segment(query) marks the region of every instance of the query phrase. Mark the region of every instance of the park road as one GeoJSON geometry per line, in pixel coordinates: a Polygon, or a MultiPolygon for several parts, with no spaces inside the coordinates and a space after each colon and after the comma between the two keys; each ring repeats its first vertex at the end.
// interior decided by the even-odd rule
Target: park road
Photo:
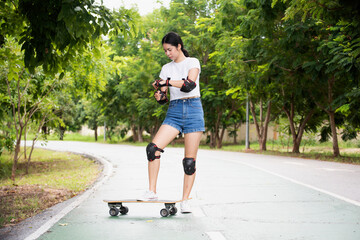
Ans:
{"type": "MultiPolygon", "coordinates": [[[[157,239],[155,240],[168,239],[253,240],[303,239],[308,240],[360,240],[360,166],[294,158],[208,150],[198,150],[196,179],[192,194],[193,214],[181,214],[180,211],[174,216],[163,218],[159,214],[162,204],[128,204],[129,214],[111,217],[104,199],[137,198],[147,189],[147,161],[144,146],[140,147],[135,146],[95,143],[50,141],[45,148],[55,150],[86,154],[107,162],[104,177],[75,207],[56,222],[44,227],[44,233],[38,231],[27,238],[50,239],[98,239],[157,239]]],[[[162,155],[158,186],[159,198],[178,199],[182,196],[183,171],[182,162],[184,149],[167,147],[162,155]]]]}

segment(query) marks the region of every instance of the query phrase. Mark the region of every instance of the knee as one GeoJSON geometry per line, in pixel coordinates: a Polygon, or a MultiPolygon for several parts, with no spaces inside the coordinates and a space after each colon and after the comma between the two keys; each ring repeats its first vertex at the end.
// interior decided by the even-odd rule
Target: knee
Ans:
{"type": "Polygon", "coordinates": [[[183,165],[185,174],[188,175],[193,175],[196,171],[196,163],[195,158],[186,158],[186,156],[183,160],[183,165]]]}
{"type": "Polygon", "coordinates": [[[156,156],[156,152],[159,151],[161,153],[165,152],[164,151],[163,149],[156,147],[158,146],[154,143],[149,143],[146,148],[146,152],[148,161],[155,161],[153,160],[158,159],[160,158],[160,154],[159,156],[156,156]]]}

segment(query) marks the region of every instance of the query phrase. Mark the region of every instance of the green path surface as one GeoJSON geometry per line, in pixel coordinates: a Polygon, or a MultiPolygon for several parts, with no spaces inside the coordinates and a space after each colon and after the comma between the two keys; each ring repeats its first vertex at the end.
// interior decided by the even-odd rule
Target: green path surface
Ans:
{"type": "MultiPolygon", "coordinates": [[[[129,208],[129,214],[112,217],[108,214],[109,209],[102,199],[135,198],[141,195],[147,186],[147,162],[144,147],[139,147],[82,143],[50,142],[47,147],[54,149],[85,153],[107,159],[113,167],[111,175],[78,206],[50,228],[38,239],[202,239],[222,240],[227,239],[251,239],[272,240],[277,239],[356,240],[360,239],[360,212],[359,201],[360,191],[357,184],[360,180],[360,166],[296,159],[238,153],[230,153],[215,151],[199,151],[197,166],[197,177],[192,196],[193,214],[178,214],[172,217],[162,218],[159,213],[163,204],[126,204],[129,208]]],[[[181,162],[184,150],[176,148],[168,148],[162,156],[160,173],[158,183],[158,192],[161,198],[179,199],[181,195],[183,175],[181,162]]]]}

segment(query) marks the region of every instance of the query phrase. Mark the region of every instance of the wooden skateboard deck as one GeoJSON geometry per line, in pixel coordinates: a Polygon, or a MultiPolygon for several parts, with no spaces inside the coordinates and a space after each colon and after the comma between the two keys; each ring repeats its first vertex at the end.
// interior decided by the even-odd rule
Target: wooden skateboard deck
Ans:
{"type": "Polygon", "coordinates": [[[182,200],[163,200],[161,199],[149,201],[144,201],[136,199],[121,199],[119,200],[102,200],[107,203],[108,203],[109,209],[110,207],[109,214],[112,216],[117,216],[120,212],[122,216],[123,215],[127,214],[129,210],[128,207],[124,206],[123,203],[163,203],[165,206],[165,208],[161,209],[160,214],[163,217],[167,217],[170,215],[174,215],[177,213],[177,209],[175,205],[175,204],[184,201],[182,200]]]}

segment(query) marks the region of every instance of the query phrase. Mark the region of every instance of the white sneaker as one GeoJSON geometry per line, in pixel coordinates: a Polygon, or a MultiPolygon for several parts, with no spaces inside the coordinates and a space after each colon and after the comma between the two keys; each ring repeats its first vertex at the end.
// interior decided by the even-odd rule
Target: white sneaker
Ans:
{"type": "Polygon", "coordinates": [[[190,200],[185,200],[180,203],[181,213],[191,213],[192,211],[191,212],[191,207],[189,201],[190,200]]]}
{"type": "Polygon", "coordinates": [[[144,201],[154,201],[158,200],[158,198],[157,194],[152,191],[148,190],[147,190],[142,197],[141,197],[137,200],[144,201]]]}

